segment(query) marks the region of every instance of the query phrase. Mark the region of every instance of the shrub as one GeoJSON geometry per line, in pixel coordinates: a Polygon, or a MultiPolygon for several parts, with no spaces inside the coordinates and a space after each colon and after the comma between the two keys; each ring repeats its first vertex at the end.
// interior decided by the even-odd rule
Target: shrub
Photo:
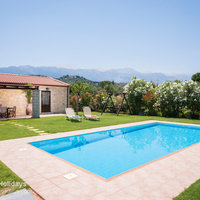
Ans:
{"type": "Polygon", "coordinates": [[[144,106],[143,96],[147,93],[145,92],[149,91],[153,89],[153,83],[149,82],[147,82],[144,80],[136,79],[136,77],[133,77],[132,81],[127,85],[126,84],[125,88],[124,88],[128,95],[128,99],[130,103],[130,107],[133,114],[140,114],[144,112],[144,109],[142,109],[145,105],[144,106]]]}
{"type": "MultiPolygon", "coordinates": [[[[192,81],[179,82],[181,81],[168,81],[156,86],[151,82],[147,82],[144,80],[136,79],[136,77],[133,77],[132,81],[126,85],[124,89],[127,94],[128,99],[132,114],[158,115],[168,117],[177,117],[196,118],[194,119],[200,118],[200,87],[197,82],[190,80],[192,81]]],[[[82,106],[89,106],[97,111],[101,111],[107,99],[108,95],[105,90],[99,90],[95,97],[94,95],[88,93],[79,92],[74,94],[76,95],[70,97],[70,105],[75,109],[79,108],[79,110],[82,110],[82,106]],[[80,106],[77,106],[78,98],[80,106]]],[[[120,107],[122,100],[122,96],[112,96],[113,101],[116,107],[120,107]]],[[[112,106],[111,102],[109,101],[107,106],[112,106]]],[[[126,110],[126,102],[124,102],[124,107],[126,110]]]]}
{"type": "Polygon", "coordinates": [[[122,101],[122,96],[121,95],[119,96],[114,96],[112,97],[115,107],[119,107],[121,105],[122,101]]]}
{"type": "Polygon", "coordinates": [[[200,116],[200,87],[199,87],[197,82],[191,81],[186,81],[182,83],[182,90],[181,94],[183,94],[183,113],[185,117],[194,118],[199,118],[200,116]]]}
{"type": "Polygon", "coordinates": [[[158,99],[157,104],[162,114],[162,116],[171,117],[178,117],[195,118],[199,118],[200,108],[200,89],[197,82],[192,81],[178,82],[173,81],[169,82],[165,82],[161,84],[156,88],[158,95],[158,99]]]}
{"type": "Polygon", "coordinates": [[[72,96],[71,96],[69,100],[70,104],[71,107],[75,110],[77,106],[77,103],[78,97],[74,95],[72,96]]]}
{"type": "Polygon", "coordinates": [[[93,96],[89,93],[83,93],[81,96],[81,104],[82,108],[84,106],[90,106],[93,110],[93,106],[92,102],[93,96]]]}
{"type": "Polygon", "coordinates": [[[157,105],[159,108],[162,114],[162,116],[169,117],[179,117],[180,111],[181,113],[183,99],[182,92],[182,88],[181,83],[179,83],[172,81],[167,81],[169,82],[164,82],[161,84],[157,86],[156,91],[158,95],[158,98],[157,105]]]}
{"type": "Polygon", "coordinates": [[[143,80],[139,80],[134,77],[132,81],[125,87],[125,91],[128,93],[128,97],[133,114],[138,114],[143,113],[147,115],[156,115],[168,117],[177,117],[196,118],[200,118],[200,87],[197,82],[190,80],[192,81],[179,82],[181,81],[168,81],[161,84],[155,87],[152,83],[148,83],[143,80]]]}
{"type": "Polygon", "coordinates": [[[156,115],[158,111],[156,105],[157,100],[158,96],[158,94],[157,94],[155,89],[153,89],[151,90],[146,92],[146,93],[143,97],[143,99],[145,106],[144,114],[147,115],[156,115]]]}
{"type": "Polygon", "coordinates": [[[94,104],[94,108],[98,111],[102,110],[103,106],[105,103],[108,96],[107,95],[106,91],[105,90],[102,90],[98,91],[97,95],[95,97],[94,104]]]}

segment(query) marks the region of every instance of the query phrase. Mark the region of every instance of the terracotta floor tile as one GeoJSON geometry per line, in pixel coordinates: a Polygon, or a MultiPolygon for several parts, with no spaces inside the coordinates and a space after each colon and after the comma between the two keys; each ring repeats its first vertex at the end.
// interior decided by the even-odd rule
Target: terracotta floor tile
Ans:
{"type": "Polygon", "coordinates": [[[121,194],[121,196],[130,196],[135,199],[139,198],[140,197],[144,194],[143,191],[144,193],[144,188],[142,184],[140,183],[136,184],[138,185],[133,185],[123,189],[124,190],[120,190],[119,194],[121,194]]]}
{"type": "Polygon", "coordinates": [[[31,169],[26,169],[28,168],[17,170],[11,168],[13,171],[17,173],[17,175],[23,179],[24,178],[32,177],[33,176],[37,176],[38,174],[38,173],[31,169]]]}
{"type": "Polygon", "coordinates": [[[75,190],[69,190],[69,193],[73,196],[82,197],[80,196],[87,198],[85,197],[90,198],[91,198],[96,195],[102,192],[103,191],[98,189],[100,188],[90,186],[89,187],[79,188],[75,190]]]}
{"type": "Polygon", "coordinates": [[[60,176],[55,176],[47,179],[49,180],[49,181],[57,185],[60,185],[65,183],[69,181],[70,180],[68,180],[62,175],[58,175],[60,176]]]}
{"type": "Polygon", "coordinates": [[[40,191],[47,190],[48,189],[50,191],[54,189],[55,186],[56,188],[56,185],[47,180],[43,181],[39,182],[41,183],[35,183],[30,185],[31,187],[32,188],[37,192],[40,194],[40,191]]]}
{"type": "Polygon", "coordinates": [[[47,200],[114,200],[135,200],[133,199],[148,200],[166,200],[171,199],[178,194],[195,181],[200,178],[200,143],[187,148],[179,152],[146,165],[118,176],[109,181],[105,181],[94,175],[76,167],[32,146],[27,144],[30,142],[67,136],[92,132],[114,128],[126,127],[132,125],[143,124],[148,122],[143,122],[139,123],[135,123],[92,129],[41,136],[31,137],[5,141],[0,141],[0,158],[5,164],[25,181],[37,192],[47,200]],[[74,180],[68,180],[62,176],[72,172],[78,175],[74,180]],[[21,148],[27,148],[27,150],[22,151],[18,150],[21,148]]]}
{"type": "Polygon", "coordinates": [[[173,200],[169,197],[166,197],[166,194],[164,193],[162,193],[155,191],[151,192],[150,192],[143,196],[138,199],[139,200],[173,200]]]}
{"type": "Polygon", "coordinates": [[[84,188],[84,186],[75,180],[67,180],[66,178],[66,182],[61,184],[57,184],[58,187],[63,190],[74,190],[75,191],[80,188],[84,188]]]}
{"type": "Polygon", "coordinates": [[[43,190],[40,192],[41,196],[46,200],[66,200],[70,199],[68,200],[73,200],[73,197],[69,194],[66,192],[55,186],[53,189],[49,189],[43,190]]]}
{"type": "Polygon", "coordinates": [[[143,181],[143,185],[146,189],[147,187],[153,189],[157,189],[157,191],[162,183],[158,178],[157,180],[155,179],[147,178],[143,181]]]}
{"type": "Polygon", "coordinates": [[[42,176],[48,179],[51,178],[56,177],[61,175],[61,173],[54,171],[55,172],[50,172],[46,171],[48,172],[42,173],[42,176]]]}
{"type": "Polygon", "coordinates": [[[135,182],[133,180],[125,178],[122,176],[121,178],[120,176],[118,180],[116,180],[116,184],[117,184],[119,188],[123,189],[124,188],[132,185],[136,183],[138,181],[135,179],[134,178],[135,182]]]}
{"type": "Polygon", "coordinates": [[[167,183],[167,184],[162,185],[160,188],[161,193],[167,194],[166,195],[166,197],[174,198],[175,197],[179,194],[184,190],[184,187],[181,186],[177,184],[172,181],[168,182],[167,183]]]}
{"type": "Polygon", "coordinates": [[[45,181],[46,181],[46,179],[40,175],[38,174],[39,175],[32,176],[25,178],[24,179],[26,183],[30,185],[39,183],[45,181]]]}
{"type": "Polygon", "coordinates": [[[103,194],[104,193],[100,193],[92,197],[90,197],[92,198],[87,200],[112,200],[109,198],[110,197],[103,194]]]}
{"type": "Polygon", "coordinates": [[[104,180],[100,180],[100,179],[95,177],[91,175],[83,175],[79,176],[78,174],[77,181],[84,185],[94,185],[96,183],[105,183],[105,181],[104,180]]]}
{"type": "Polygon", "coordinates": [[[140,180],[142,178],[140,177],[136,174],[137,170],[132,170],[134,171],[130,171],[126,173],[121,175],[115,179],[117,181],[121,179],[124,181],[126,181],[130,183],[130,184],[134,184],[140,180]]]}
{"type": "Polygon", "coordinates": [[[118,193],[108,196],[109,199],[112,200],[137,200],[140,198],[138,197],[133,194],[126,193],[122,192],[118,192],[118,193]]]}
{"type": "Polygon", "coordinates": [[[193,180],[191,180],[191,177],[186,174],[184,175],[183,175],[176,177],[176,180],[185,188],[189,187],[191,184],[193,180]]]}

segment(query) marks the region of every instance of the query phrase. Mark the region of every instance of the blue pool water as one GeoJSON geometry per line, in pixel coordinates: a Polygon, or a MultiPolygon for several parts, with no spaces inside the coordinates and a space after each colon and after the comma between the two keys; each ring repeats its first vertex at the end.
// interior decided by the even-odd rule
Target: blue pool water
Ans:
{"type": "Polygon", "coordinates": [[[200,142],[200,128],[191,126],[160,123],[151,123],[149,124],[141,125],[124,128],[105,131],[81,135],[60,138],[35,142],[29,143],[32,145],[47,152],[65,160],[87,170],[107,179],[131,169],[132,169],[164,156],[171,153],[196,143],[200,142]]]}

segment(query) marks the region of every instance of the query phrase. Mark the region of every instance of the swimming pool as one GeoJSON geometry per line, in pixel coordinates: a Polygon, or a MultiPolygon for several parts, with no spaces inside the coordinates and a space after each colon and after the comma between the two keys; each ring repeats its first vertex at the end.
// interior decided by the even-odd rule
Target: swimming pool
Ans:
{"type": "Polygon", "coordinates": [[[184,125],[179,125],[167,123],[161,123],[157,122],[155,123],[151,123],[140,125],[123,128],[104,131],[80,135],[59,138],[29,143],[34,146],[58,157],[80,167],[98,175],[106,179],[110,178],[134,168],[138,167],[142,165],[189,146],[196,143],[200,142],[200,127],[184,125]]]}

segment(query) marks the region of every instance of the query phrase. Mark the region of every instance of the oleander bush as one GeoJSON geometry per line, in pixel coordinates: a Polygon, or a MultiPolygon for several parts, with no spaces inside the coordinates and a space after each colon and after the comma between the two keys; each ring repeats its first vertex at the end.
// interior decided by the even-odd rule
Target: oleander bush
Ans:
{"type": "Polygon", "coordinates": [[[93,100],[93,95],[89,93],[82,93],[79,98],[75,95],[72,95],[69,100],[70,101],[70,105],[75,111],[77,107],[77,103],[79,102],[79,106],[78,108],[80,112],[84,106],[89,106],[93,109],[94,109],[93,100]]]}
{"type": "Polygon", "coordinates": [[[78,101],[78,97],[74,95],[70,96],[69,100],[70,104],[70,108],[71,106],[75,111],[77,106],[78,101]]]}
{"type": "Polygon", "coordinates": [[[85,106],[90,106],[93,110],[93,95],[87,92],[86,92],[82,94],[81,97],[81,101],[80,102],[82,107],[85,106]]]}
{"type": "MultiPolygon", "coordinates": [[[[196,119],[200,119],[200,87],[198,81],[183,81],[185,82],[177,81],[168,81],[161,83],[163,84],[156,85],[152,82],[148,82],[144,80],[138,79],[135,77],[133,77],[132,81],[124,87],[124,92],[126,92],[129,103],[131,110],[131,114],[142,115],[149,115],[169,117],[180,117],[196,119]]],[[[101,111],[108,97],[108,93],[105,89],[100,89],[96,94],[92,94],[88,92],[80,92],[79,91],[80,95],[72,95],[70,98],[70,105],[76,110],[78,106],[78,110],[81,111],[83,106],[90,106],[93,110],[97,111],[101,111]],[[77,106],[78,101],[79,105],[77,106]]],[[[112,98],[116,107],[120,107],[122,100],[122,96],[120,95],[115,96],[113,92],[112,98]]],[[[127,109],[126,102],[124,102],[123,108],[127,109]]],[[[112,106],[111,100],[107,105],[112,106]]]]}
{"type": "Polygon", "coordinates": [[[101,111],[103,107],[106,102],[106,100],[108,96],[107,92],[105,91],[107,90],[99,90],[97,94],[95,95],[94,99],[93,103],[94,101],[94,107],[96,111],[101,111]]]}
{"type": "Polygon", "coordinates": [[[182,88],[183,100],[182,113],[184,117],[189,118],[200,118],[200,87],[198,83],[194,81],[186,81],[182,83],[182,88]]]}
{"type": "Polygon", "coordinates": [[[187,118],[200,119],[200,87],[198,83],[194,81],[186,81],[182,82],[178,81],[168,81],[156,86],[152,82],[149,83],[143,80],[137,79],[134,77],[133,79],[125,88],[128,94],[128,98],[130,103],[133,114],[152,115],[157,115],[167,117],[183,117],[187,118]]]}
{"type": "Polygon", "coordinates": [[[155,116],[153,115],[158,115],[158,108],[156,103],[158,99],[158,95],[155,88],[152,89],[152,90],[145,92],[147,93],[143,96],[144,106],[144,114],[146,115],[155,116]]]}
{"type": "Polygon", "coordinates": [[[172,81],[167,81],[169,82],[164,82],[156,87],[156,91],[158,95],[157,106],[162,114],[162,116],[169,117],[179,117],[182,107],[183,96],[182,91],[182,87],[181,83],[179,83],[172,81]]]}
{"type": "Polygon", "coordinates": [[[120,95],[116,96],[114,96],[112,97],[114,105],[117,107],[119,107],[121,105],[122,101],[122,96],[120,95]]]}
{"type": "Polygon", "coordinates": [[[127,92],[128,96],[129,103],[131,108],[132,114],[140,114],[144,113],[145,102],[143,98],[144,94],[145,96],[147,92],[152,90],[154,88],[154,84],[151,82],[146,82],[145,80],[137,79],[135,78],[137,77],[133,77],[132,81],[125,86],[125,92],[127,92]]]}

